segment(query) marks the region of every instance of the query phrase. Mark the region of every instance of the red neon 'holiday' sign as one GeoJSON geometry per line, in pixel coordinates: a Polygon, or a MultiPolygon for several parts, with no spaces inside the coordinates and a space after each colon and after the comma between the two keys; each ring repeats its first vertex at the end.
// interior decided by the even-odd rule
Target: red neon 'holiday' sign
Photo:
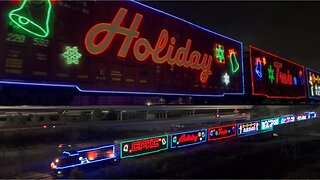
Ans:
{"type": "Polygon", "coordinates": [[[133,48],[132,48],[134,56],[138,61],[145,61],[150,56],[155,63],[160,64],[167,63],[170,65],[175,65],[193,69],[202,70],[200,76],[200,81],[204,83],[208,80],[209,76],[212,75],[211,66],[213,57],[205,53],[203,55],[198,51],[194,50],[189,54],[192,42],[189,38],[186,43],[185,47],[179,47],[175,54],[173,52],[176,41],[175,37],[169,37],[169,33],[167,29],[163,29],[159,35],[157,42],[153,47],[146,38],[139,38],[140,33],[138,29],[143,17],[143,15],[136,13],[134,18],[129,28],[122,27],[121,24],[128,10],[124,8],[120,8],[118,12],[111,23],[99,23],[90,28],[85,37],[85,45],[88,52],[95,55],[100,54],[106,51],[117,34],[125,37],[119,50],[116,56],[125,58],[133,44],[133,48]],[[102,33],[106,34],[100,42],[96,42],[97,36],[102,33]]]}
{"type": "Polygon", "coordinates": [[[180,143],[185,142],[191,142],[189,141],[197,142],[198,138],[198,135],[192,134],[186,134],[188,135],[184,134],[179,138],[178,142],[180,143]]]}

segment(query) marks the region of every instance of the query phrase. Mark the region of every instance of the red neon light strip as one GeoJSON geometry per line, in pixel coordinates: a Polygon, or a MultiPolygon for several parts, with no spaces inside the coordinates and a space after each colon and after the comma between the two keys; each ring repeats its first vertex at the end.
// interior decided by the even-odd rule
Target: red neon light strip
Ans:
{"type": "Polygon", "coordinates": [[[278,56],[260,49],[255,47],[251,45],[249,45],[249,49],[250,63],[251,76],[252,94],[254,96],[266,96],[267,98],[271,98],[288,99],[303,99],[307,98],[306,91],[306,84],[307,80],[306,79],[306,75],[304,79],[305,81],[304,86],[304,90],[305,96],[294,97],[286,96],[271,96],[264,93],[255,93],[254,90],[254,82],[253,75],[252,70],[253,72],[252,62],[252,58],[251,49],[255,49],[256,50],[261,51],[261,52],[269,55],[280,59],[296,65],[302,67],[302,68],[305,73],[305,67],[302,65],[298,64],[294,62],[278,56]]]}
{"type": "Polygon", "coordinates": [[[237,128],[236,124],[231,124],[223,126],[219,126],[208,128],[207,134],[208,132],[207,137],[208,135],[208,141],[214,141],[223,139],[230,138],[236,136],[237,132],[237,128]],[[229,126],[234,127],[235,127],[235,131],[233,135],[226,136],[218,138],[211,139],[210,136],[210,130],[213,129],[221,128],[226,127],[231,127],[229,126]]]}

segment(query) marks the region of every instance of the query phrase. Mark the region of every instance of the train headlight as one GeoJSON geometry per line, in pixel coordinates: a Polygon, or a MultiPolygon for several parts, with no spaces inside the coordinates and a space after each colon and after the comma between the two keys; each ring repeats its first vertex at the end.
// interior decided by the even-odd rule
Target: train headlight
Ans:
{"type": "Polygon", "coordinates": [[[59,159],[55,159],[55,162],[58,163],[59,161],[59,159]]]}

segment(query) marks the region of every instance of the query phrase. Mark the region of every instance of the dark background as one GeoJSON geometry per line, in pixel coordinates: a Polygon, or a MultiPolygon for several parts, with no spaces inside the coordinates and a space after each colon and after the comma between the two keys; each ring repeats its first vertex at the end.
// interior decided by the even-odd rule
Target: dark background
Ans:
{"type": "Polygon", "coordinates": [[[320,48],[320,20],[320,2],[277,2],[273,1],[267,2],[243,2],[231,1],[227,2],[211,1],[146,1],[142,1],[143,3],[177,16],[186,20],[243,42],[246,50],[249,44],[283,57],[294,61],[310,68],[320,71],[318,55],[320,48]]]}

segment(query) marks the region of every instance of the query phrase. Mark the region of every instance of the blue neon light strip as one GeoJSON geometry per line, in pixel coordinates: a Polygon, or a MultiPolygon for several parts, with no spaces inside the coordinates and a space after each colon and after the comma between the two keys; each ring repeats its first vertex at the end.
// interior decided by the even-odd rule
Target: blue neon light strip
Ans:
{"type": "Polygon", "coordinates": [[[241,53],[240,51],[241,59],[240,57],[242,66],[242,73],[241,71],[242,77],[242,86],[243,90],[242,91],[242,95],[246,94],[245,93],[245,89],[244,76],[244,66],[243,62],[244,64],[243,59],[243,45],[241,42],[241,53]]]}
{"type": "Polygon", "coordinates": [[[78,152],[74,154],[71,154],[71,153],[67,151],[63,151],[63,154],[67,154],[69,156],[76,156],[80,154],[78,152]]]}
{"type": "Polygon", "coordinates": [[[121,91],[117,91],[97,90],[85,90],[81,89],[78,85],[66,84],[45,83],[25,82],[13,81],[15,80],[9,81],[5,80],[0,80],[0,84],[18,85],[37,86],[41,86],[58,87],[71,88],[75,88],[79,91],[85,93],[106,93],[125,94],[131,94],[150,95],[169,95],[188,96],[196,96],[215,97],[222,97],[227,94],[239,95],[243,95],[245,93],[224,93],[221,95],[215,95],[197,94],[193,94],[173,93],[164,93],[158,92],[160,93],[147,92],[121,91]]]}
{"type": "Polygon", "coordinates": [[[199,130],[195,130],[191,131],[183,132],[172,134],[170,135],[170,139],[171,143],[170,144],[171,148],[178,148],[189,146],[195,145],[206,142],[207,140],[207,129],[203,129],[199,130]],[[203,131],[205,132],[205,135],[204,140],[194,143],[192,143],[184,145],[181,146],[177,145],[174,147],[172,141],[173,136],[178,135],[190,133],[195,132],[200,132],[203,131]]]}
{"type": "Polygon", "coordinates": [[[54,169],[61,170],[65,169],[79,166],[84,165],[90,164],[103,161],[113,159],[115,158],[115,156],[113,157],[101,159],[90,161],[86,162],[88,163],[84,163],[80,164],[82,163],[66,166],[58,166],[54,169]]]}
{"type": "Polygon", "coordinates": [[[255,72],[261,79],[262,77],[262,65],[260,60],[259,61],[258,60],[255,68],[255,72]]]}
{"type": "Polygon", "coordinates": [[[113,151],[113,155],[115,156],[112,157],[101,159],[91,161],[87,160],[89,161],[85,163],[81,163],[65,166],[57,166],[55,169],[59,170],[75,167],[82,165],[90,164],[93,163],[107,160],[116,158],[115,153],[115,146],[113,145],[104,145],[106,146],[101,146],[93,148],[78,150],[77,153],[73,154],[69,153],[71,152],[65,151],[64,150],[63,154],[66,154],[70,156],[78,156],[80,152],[81,153],[84,152],[93,151],[106,148],[111,147],[112,147],[113,151]]]}
{"type": "Polygon", "coordinates": [[[75,156],[80,154],[78,153],[84,152],[93,151],[105,148],[107,148],[115,145],[105,145],[107,146],[102,146],[94,148],[86,149],[78,150],[77,153],[73,154],[72,154],[68,151],[64,151],[63,154],[66,154],[70,156],[75,156]]]}

